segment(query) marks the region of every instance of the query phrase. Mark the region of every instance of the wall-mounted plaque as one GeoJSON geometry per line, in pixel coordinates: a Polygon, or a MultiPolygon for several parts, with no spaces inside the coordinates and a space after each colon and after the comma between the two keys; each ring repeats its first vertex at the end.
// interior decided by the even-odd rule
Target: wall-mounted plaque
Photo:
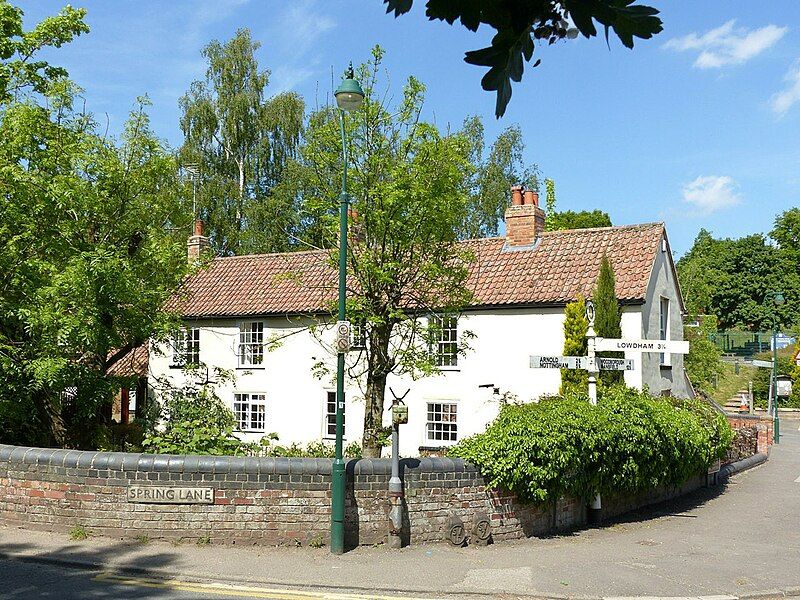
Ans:
{"type": "Polygon", "coordinates": [[[183,504],[214,504],[214,488],[208,487],[184,487],[162,486],[129,486],[127,492],[127,502],[140,503],[183,504]]]}

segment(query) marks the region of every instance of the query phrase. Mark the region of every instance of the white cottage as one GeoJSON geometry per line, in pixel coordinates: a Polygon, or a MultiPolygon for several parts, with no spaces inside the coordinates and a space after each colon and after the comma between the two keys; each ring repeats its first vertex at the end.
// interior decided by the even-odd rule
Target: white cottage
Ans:
{"type": "MultiPolygon", "coordinates": [[[[622,305],[622,337],[682,340],[682,301],[665,229],[662,223],[550,232],[544,231],[545,216],[534,193],[528,192],[506,211],[506,236],[466,241],[476,256],[468,282],[475,299],[458,320],[442,329],[441,374],[415,381],[391,376],[387,385],[400,394],[408,390],[409,423],[401,429],[401,454],[414,456],[422,449],[441,448],[484,429],[498,411],[498,393],[509,392],[526,401],[559,391],[560,371],[529,368],[529,355],[562,355],[564,306],[579,295],[591,296],[603,254],[608,256],[615,270],[617,295],[622,305]],[[475,335],[468,356],[448,355],[450,341],[468,329],[475,335]]],[[[274,431],[283,443],[334,439],[335,383],[330,375],[315,377],[314,366],[323,363],[335,374],[335,356],[307,326],[331,321],[328,311],[336,292],[336,274],[325,251],[221,257],[187,280],[184,293],[176,304],[186,322],[185,335],[170,347],[150,347],[149,380],[166,380],[181,386],[184,377],[180,365],[188,361],[232,370],[236,379],[216,389],[236,415],[244,439],[255,440],[274,431]],[[264,345],[279,335],[281,346],[271,350],[264,345]]],[[[634,352],[625,356],[636,360],[635,369],[624,373],[626,384],[659,394],[692,395],[680,355],[641,354],[634,352]]],[[[358,382],[346,382],[345,442],[361,440],[364,405],[358,382]]],[[[189,240],[189,258],[196,257],[207,242],[199,228],[189,240]]],[[[359,360],[356,348],[347,361],[359,360]]]]}

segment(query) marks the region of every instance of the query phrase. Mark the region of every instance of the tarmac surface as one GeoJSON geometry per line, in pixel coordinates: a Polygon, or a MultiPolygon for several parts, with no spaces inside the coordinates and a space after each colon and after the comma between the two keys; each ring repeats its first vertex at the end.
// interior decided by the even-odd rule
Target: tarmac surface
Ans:
{"type": "Polygon", "coordinates": [[[781,444],[773,447],[767,463],[733,476],[725,485],[700,490],[675,501],[627,515],[602,527],[549,537],[499,543],[488,547],[454,548],[448,545],[423,545],[392,551],[385,547],[361,547],[342,556],[332,556],[327,549],[199,546],[193,543],[125,542],[97,537],[74,543],[65,536],[0,527],[0,598],[118,598],[165,599],[242,597],[250,598],[354,600],[358,598],[525,598],[536,597],[627,598],[631,597],[718,598],[800,596],[800,421],[783,419],[781,444]]]}

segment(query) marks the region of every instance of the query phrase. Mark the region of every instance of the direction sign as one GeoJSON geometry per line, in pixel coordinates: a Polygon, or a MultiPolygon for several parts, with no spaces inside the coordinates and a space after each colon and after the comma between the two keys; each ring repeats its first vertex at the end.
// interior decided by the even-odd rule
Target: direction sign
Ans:
{"type": "Polygon", "coordinates": [[[634,370],[634,359],[604,358],[597,358],[596,360],[599,370],[610,370],[627,371],[634,370]]]}
{"type": "Polygon", "coordinates": [[[772,361],[756,360],[755,358],[752,362],[753,367],[771,368],[770,369],[774,366],[773,365],[772,361]]]}
{"type": "Polygon", "coordinates": [[[621,339],[605,338],[597,337],[595,343],[595,347],[597,351],[625,351],[648,352],[666,353],[675,354],[688,354],[689,350],[689,341],[683,341],[667,340],[621,339]]]}
{"type": "MultiPolygon", "coordinates": [[[[570,369],[574,370],[578,369],[589,370],[589,361],[588,357],[563,356],[530,356],[530,368],[563,369],[570,369]]],[[[599,370],[618,370],[622,371],[634,369],[634,360],[630,359],[604,358],[596,358],[596,365],[599,370]]]]}
{"type": "Polygon", "coordinates": [[[530,368],[563,369],[586,369],[588,362],[588,357],[564,356],[536,356],[532,355],[530,358],[530,368]]]}

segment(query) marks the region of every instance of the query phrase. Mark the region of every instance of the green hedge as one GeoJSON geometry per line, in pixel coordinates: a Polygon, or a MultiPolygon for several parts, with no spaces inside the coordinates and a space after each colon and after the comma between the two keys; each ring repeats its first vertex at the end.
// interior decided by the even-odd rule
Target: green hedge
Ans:
{"type": "Polygon", "coordinates": [[[637,492],[663,485],[677,485],[705,470],[713,460],[724,457],[732,438],[732,432],[726,418],[701,401],[655,398],[644,392],[619,386],[606,389],[601,395],[597,406],[590,405],[586,396],[578,394],[546,398],[537,403],[507,405],[485,432],[465,439],[450,451],[449,455],[466,459],[478,467],[490,486],[513,491],[521,500],[539,503],[552,502],[564,495],[588,499],[596,493],[637,492]]]}

